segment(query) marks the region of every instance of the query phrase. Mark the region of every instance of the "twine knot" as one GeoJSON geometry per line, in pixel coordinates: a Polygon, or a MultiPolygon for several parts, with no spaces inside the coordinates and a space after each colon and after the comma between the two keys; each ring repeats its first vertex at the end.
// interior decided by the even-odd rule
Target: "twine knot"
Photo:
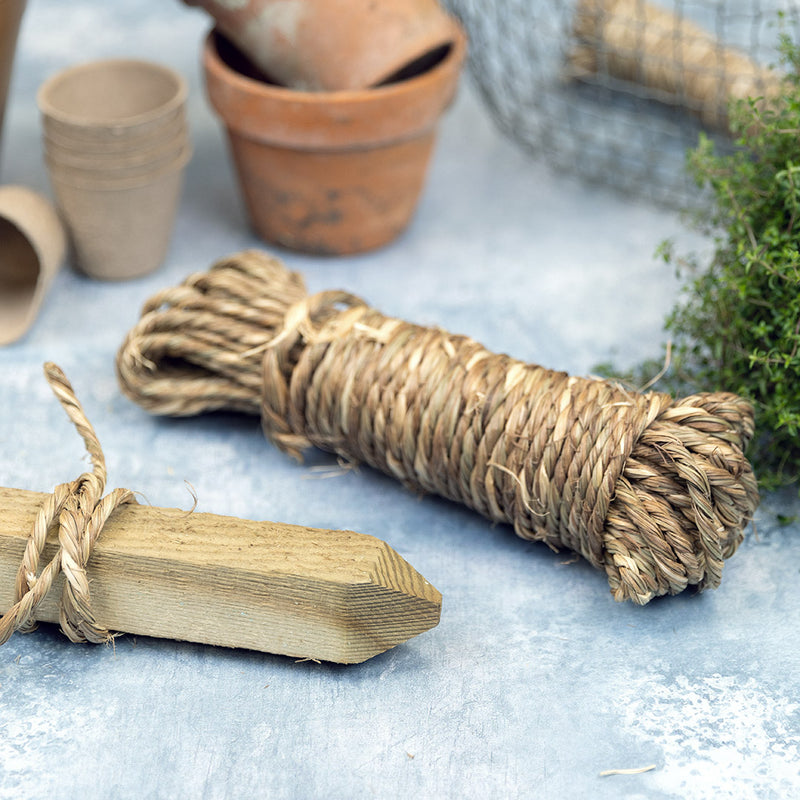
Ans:
{"type": "Polygon", "coordinates": [[[87,566],[95,544],[107,519],[120,504],[136,502],[133,493],[125,489],[116,489],[104,497],[106,478],[105,459],[96,433],[84,413],[66,376],[55,364],[47,363],[44,367],[46,379],[83,440],[92,463],[92,469],[71,482],[58,485],[37,512],[16,578],[14,604],[0,620],[0,644],[4,644],[15,631],[29,632],[35,629],[35,612],[50,590],[59,574],[64,573],[64,583],[60,601],[60,626],[72,642],[107,642],[113,637],[112,633],[97,621],[92,611],[87,566]],[[49,532],[56,522],[58,527],[58,548],[52,559],[39,571],[40,562],[49,532]]]}

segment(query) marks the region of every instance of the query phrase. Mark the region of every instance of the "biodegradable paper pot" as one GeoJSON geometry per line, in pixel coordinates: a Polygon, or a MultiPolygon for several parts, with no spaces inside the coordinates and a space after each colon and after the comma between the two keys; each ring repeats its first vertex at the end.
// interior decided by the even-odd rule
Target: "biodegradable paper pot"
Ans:
{"type": "Polygon", "coordinates": [[[66,247],[66,234],[55,210],[44,197],[24,187],[18,186],[0,186],[0,346],[21,338],[34,322],[50,284],[62,263],[66,247]]]}
{"type": "Polygon", "coordinates": [[[12,71],[17,39],[20,25],[26,4],[25,0],[0,0],[0,143],[2,139],[3,120],[6,102],[12,71]]]}
{"type": "Polygon", "coordinates": [[[376,86],[394,78],[413,65],[436,57],[438,52],[453,44],[454,32],[451,19],[436,0],[287,0],[238,0],[234,3],[215,0],[186,0],[191,5],[200,5],[215,19],[217,29],[272,81],[294,89],[313,91],[358,90],[376,86]]]}
{"type": "Polygon", "coordinates": [[[166,169],[141,179],[117,180],[88,179],[81,173],[66,173],[51,169],[50,178],[60,210],[69,230],[78,267],[90,277],[106,280],[125,280],[149,274],[162,264],[169,246],[183,181],[183,168],[189,155],[187,151],[183,158],[166,169]]]}
{"type": "Polygon", "coordinates": [[[79,132],[65,136],[63,128],[54,130],[47,117],[42,115],[42,125],[45,142],[66,152],[85,155],[90,154],[112,158],[162,146],[166,142],[188,134],[185,108],[181,107],[162,118],[160,125],[148,127],[141,131],[124,129],[116,129],[104,138],[99,137],[96,131],[90,131],[88,137],[81,136],[79,132]]]}
{"type": "Polygon", "coordinates": [[[389,242],[405,229],[417,204],[433,145],[438,119],[453,97],[467,45],[460,28],[454,27],[454,44],[439,63],[416,77],[384,87],[354,92],[299,92],[272,85],[245,75],[246,62],[225,38],[212,31],[205,44],[204,64],[209,101],[227,126],[230,148],[251,220],[258,234],[267,241],[310,253],[341,254],[369,250],[389,242]]]}
{"type": "Polygon", "coordinates": [[[181,171],[190,158],[192,150],[188,147],[160,165],[134,167],[126,169],[104,170],[88,170],[61,165],[44,158],[51,181],[86,189],[110,191],[122,190],[148,183],[158,179],[165,174],[175,171],[181,171]]]}
{"type": "Polygon", "coordinates": [[[48,79],[39,89],[37,99],[46,133],[92,145],[157,135],[182,113],[187,94],[187,84],[181,76],[169,68],[152,62],[128,59],[111,59],[83,64],[69,68],[48,79]]]}
{"type": "Polygon", "coordinates": [[[185,134],[155,148],[124,155],[78,154],[72,151],[62,149],[45,140],[45,161],[50,169],[84,172],[88,175],[102,178],[112,178],[139,177],[161,170],[184,157],[185,152],[191,147],[185,134]]]}

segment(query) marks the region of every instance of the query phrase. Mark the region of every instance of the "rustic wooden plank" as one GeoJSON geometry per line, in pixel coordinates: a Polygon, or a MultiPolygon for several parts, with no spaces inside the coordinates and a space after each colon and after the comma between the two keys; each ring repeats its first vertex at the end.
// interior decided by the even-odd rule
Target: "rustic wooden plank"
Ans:
{"type": "MultiPolygon", "coordinates": [[[[132,504],[119,507],[107,522],[88,565],[93,607],[98,622],[114,631],[251,649],[297,657],[348,663],[361,662],[437,625],[441,608],[441,594],[386,543],[374,537],[349,531],[334,531],[132,504]]],[[[15,577],[36,512],[47,495],[18,489],[0,488],[0,614],[12,607],[15,577]]],[[[63,575],[35,614],[39,621],[56,622],[63,575]]],[[[57,552],[56,531],[51,531],[42,564],[57,552]]]]}

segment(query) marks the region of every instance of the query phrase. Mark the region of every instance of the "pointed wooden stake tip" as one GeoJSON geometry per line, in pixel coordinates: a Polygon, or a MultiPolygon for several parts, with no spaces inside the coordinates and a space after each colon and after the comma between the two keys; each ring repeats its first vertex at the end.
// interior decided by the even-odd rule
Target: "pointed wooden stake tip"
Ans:
{"type": "MultiPolygon", "coordinates": [[[[360,533],[319,529],[128,504],[117,509],[106,524],[88,565],[92,605],[97,621],[114,631],[256,650],[300,658],[348,663],[363,661],[439,624],[442,595],[384,541],[360,533]]],[[[46,494],[0,487],[0,615],[12,607],[15,578],[34,519],[46,494]]],[[[61,576],[35,614],[38,621],[58,622],[58,601],[63,580],[61,576]]],[[[57,550],[56,533],[52,530],[42,563],[47,563],[57,550]]]]}

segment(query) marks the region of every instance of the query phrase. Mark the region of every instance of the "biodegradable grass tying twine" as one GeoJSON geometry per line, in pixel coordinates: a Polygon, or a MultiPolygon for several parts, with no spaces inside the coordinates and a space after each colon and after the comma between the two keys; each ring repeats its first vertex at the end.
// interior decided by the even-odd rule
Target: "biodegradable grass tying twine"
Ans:
{"type": "Polygon", "coordinates": [[[674,12],[642,0],[580,0],[575,12],[574,33],[578,43],[570,55],[570,66],[577,76],[606,75],[649,88],[653,99],[681,105],[697,113],[703,123],[712,128],[727,129],[729,108],[732,101],[763,97],[774,99],[781,89],[781,76],[775,71],[761,66],[742,52],[726,46],[718,39],[683,16],[680,4],[674,12]]]}
{"type": "Polygon", "coordinates": [[[29,632],[35,629],[34,613],[62,571],[65,577],[60,603],[60,626],[71,641],[101,643],[113,639],[113,634],[97,622],[92,611],[89,583],[86,568],[95,544],[107,519],[118,506],[136,501],[132,491],[117,488],[104,497],[106,478],[105,459],[96,433],[84,413],[71,385],[59,367],[47,362],[44,369],[47,381],[83,440],[92,464],[92,471],[84,473],[74,481],[58,485],[37,512],[16,579],[14,604],[0,619],[0,646],[16,631],[29,632]],[[49,530],[57,521],[59,549],[49,563],[39,572],[39,566],[49,530]]]}
{"type": "Polygon", "coordinates": [[[410,487],[461,502],[493,520],[511,523],[519,536],[575,551],[606,572],[614,598],[644,604],[657,595],[678,593],[687,587],[712,588],[719,584],[724,560],[733,554],[759,501],[755,479],[743,452],[753,433],[753,409],[731,393],[698,394],[676,401],[662,393],[639,394],[600,379],[574,377],[492,353],[469,338],[387,317],[345,291],[327,291],[308,296],[300,276],[265,254],[251,251],[232,256],[151,298],[117,354],[117,372],[123,392],[152,413],[184,416],[225,408],[261,415],[264,432],[278,447],[296,457],[312,445],[379,468],[410,487]]]}

